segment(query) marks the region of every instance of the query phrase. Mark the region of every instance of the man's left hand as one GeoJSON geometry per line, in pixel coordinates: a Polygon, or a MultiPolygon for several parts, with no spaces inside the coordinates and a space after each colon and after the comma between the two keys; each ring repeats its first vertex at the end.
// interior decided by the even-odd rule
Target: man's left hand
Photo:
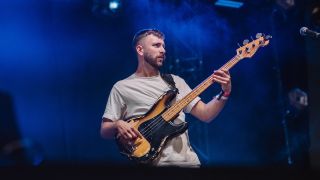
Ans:
{"type": "Polygon", "coordinates": [[[229,71],[228,71],[224,69],[220,69],[222,70],[218,70],[214,71],[213,80],[216,82],[220,83],[222,90],[226,93],[230,94],[231,92],[231,77],[229,71]]]}

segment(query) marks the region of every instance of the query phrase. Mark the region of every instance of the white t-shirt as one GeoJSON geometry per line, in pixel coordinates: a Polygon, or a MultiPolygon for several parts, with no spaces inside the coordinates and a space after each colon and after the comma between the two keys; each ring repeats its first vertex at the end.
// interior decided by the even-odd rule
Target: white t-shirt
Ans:
{"type": "MultiPolygon", "coordinates": [[[[139,77],[134,74],[125,79],[118,81],[113,87],[110,93],[103,117],[112,120],[126,119],[133,116],[146,114],[159,98],[162,95],[170,89],[167,83],[159,75],[151,77],[139,77]]],[[[154,164],[160,166],[164,165],[165,166],[169,165],[187,167],[197,167],[201,165],[197,155],[191,147],[188,135],[188,130],[186,132],[170,140],[163,149],[157,160],[155,160],[154,164]]],[[[192,90],[181,77],[172,74],[176,87],[179,91],[175,100],[180,100],[192,90]]],[[[175,123],[185,122],[185,113],[189,113],[193,107],[200,99],[198,96],[192,102],[188,104],[174,121],[175,123]]]]}

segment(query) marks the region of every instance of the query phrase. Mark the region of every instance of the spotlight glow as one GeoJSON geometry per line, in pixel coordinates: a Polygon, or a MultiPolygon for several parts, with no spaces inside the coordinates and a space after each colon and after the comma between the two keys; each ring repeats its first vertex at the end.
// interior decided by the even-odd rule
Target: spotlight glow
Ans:
{"type": "Polygon", "coordinates": [[[110,11],[114,12],[118,11],[121,5],[119,0],[113,0],[109,1],[109,7],[110,11]]]}

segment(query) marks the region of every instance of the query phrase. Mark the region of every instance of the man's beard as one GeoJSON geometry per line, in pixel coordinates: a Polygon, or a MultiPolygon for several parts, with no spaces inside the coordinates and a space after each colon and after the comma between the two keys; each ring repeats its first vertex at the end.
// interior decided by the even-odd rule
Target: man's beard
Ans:
{"type": "Polygon", "coordinates": [[[163,65],[164,59],[165,61],[165,56],[163,56],[162,64],[161,65],[157,64],[157,60],[158,56],[154,58],[149,54],[147,52],[144,56],[145,61],[154,68],[158,70],[160,70],[160,69],[163,65]]]}

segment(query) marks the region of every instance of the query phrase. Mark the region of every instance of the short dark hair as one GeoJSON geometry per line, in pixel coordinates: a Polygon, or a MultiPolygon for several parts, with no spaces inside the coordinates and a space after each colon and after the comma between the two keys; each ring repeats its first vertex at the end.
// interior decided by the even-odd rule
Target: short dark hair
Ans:
{"type": "Polygon", "coordinates": [[[134,36],[132,43],[132,47],[135,48],[139,41],[143,38],[151,34],[154,35],[159,38],[164,39],[165,36],[164,35],[161,31],[158,30],[153,28],[148,28],[150,29],[142,29],[136,32],[136,34],[134,36]]]}

